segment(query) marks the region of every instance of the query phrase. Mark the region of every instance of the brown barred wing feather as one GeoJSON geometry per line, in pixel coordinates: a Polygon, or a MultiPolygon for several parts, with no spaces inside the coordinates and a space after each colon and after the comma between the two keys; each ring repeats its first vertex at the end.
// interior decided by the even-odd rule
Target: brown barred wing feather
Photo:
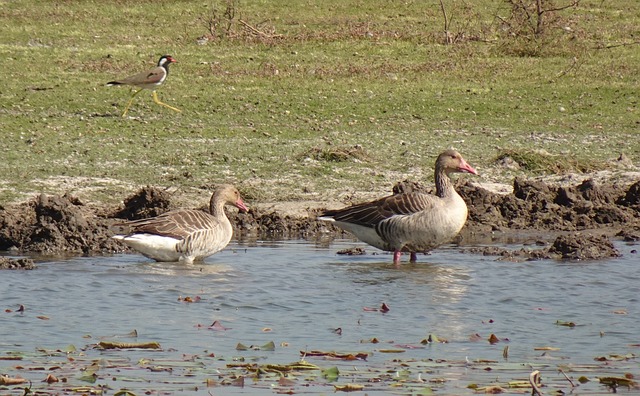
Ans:
{"type": "Polygon", "coordinates": [[[212,222],[213,218],[208,214],[204,212],[195,210],[182,209],[168,212],[153,218],[132,221],[127,223],[130,228],[130,233],[147,233],[183,240],[212,222]]]}
{"type": "Polygon", "coordinates": [[[331,217],[336,221],[349,223],[372,227],[379,223],[397,215],[408,215],[431,208],[436,205],[436,200],[430,195],[418,192],[412,192],[408,193],[403,193],[385,197],[375,201],[359,204],[339,210],[327,211],[321,217],[331,217]]]}

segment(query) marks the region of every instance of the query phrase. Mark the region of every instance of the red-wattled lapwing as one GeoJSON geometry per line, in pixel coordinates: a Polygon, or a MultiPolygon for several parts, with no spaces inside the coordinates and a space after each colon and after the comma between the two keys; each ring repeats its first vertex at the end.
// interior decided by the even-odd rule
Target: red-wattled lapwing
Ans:
{"type": "Polygon", "coordinates": [[[133,100],[138,93],[145,89],[151,90],[152,92],[154,102],[160,105],[164,106],[177,112],[182,112],[178,109],[160,101],[157,95],[156,90],[166,79],[169,73],[169,64],[176,62],[176,60],[169,55],[163,55],[158,62],[157,67],[147,71],[119,80],[108,82],[106,86],[121,85],[129,85],[141,88],[134,92],[121,117],[125,117],[133,100]]]}

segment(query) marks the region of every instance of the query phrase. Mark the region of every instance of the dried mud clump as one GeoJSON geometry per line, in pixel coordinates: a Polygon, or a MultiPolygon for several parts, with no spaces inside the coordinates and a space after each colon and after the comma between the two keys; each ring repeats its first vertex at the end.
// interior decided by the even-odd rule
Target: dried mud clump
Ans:
{"type": "Polygon", "coordinates": [[[95,217],[91,211],[86,209],[76,198],[67,195],[61,196],[49,196],[42,194],[34,200],[11,211],[7,210],[0,212],[0,223],[2,227],[0,234],[0,250],[15,249],[22,252],[59,253],[63,252],[88,254],[118,250],[117,244],[109,238],[108,228],[104,221],[95,217]]]}
{"type": "Polygon", "coordinates": [[[615,257],[619,257],[620,255],[611,242],[605,235],[590,235],[572,234],[559,236],[548,251],[552,254],[560,255],[562,259],[579,260],[591,260],[615,257]]]}
{"type": "Polygon", "coordinates": [[[418,182],[407,180],[402,181],[398,182],[393,186],[392,190],[393,194],[409,193],[414,192],[427,192],[430,190],[422,184],[418,182]]]}
{"type": "Polygon", "coordinates": [[[124,208],[113,214],[114,217],[123,219],[132,220],[154,217],[166,212],[170,209],[170,195],[167,191],[152,187],[146,186],[124,200],[124,208]]]}
{"type": "Polygon", "coordinates": [[[550,255],[548,248],[532,249],[523,248],[515,250],[494,246],[487,246],[485,247],[474,247],[462,249],[463,252],[476,254],[480,254],[484,256],[497,256],[497,261],[512,261],[516,262],[546,259],[551,259],[555,258],[551,253],[550,255]]]}
{"type": "Polygon", "coordinates": [[[0,257],[0,269],[5,270],[5,269],[14,270],[31,270],[36,268],[34,261],[31,259],[26,258],[14,259],[6,257],[0,257]]]}
{"type": "Polygon", "coordinates": [[[234,235],[239,237],[253,235],[259,235],[265,237],[305,238],[313,234],[326,230],[326,226],[323,222],[315,221],[315,215],[308,218],[302,218],[285,215],[273,211],[265,212],[256,208],[252,208],[246,213],[235,212],[231,213],[227,213],[230,220],[234,227],[234,235]]]}
{"type": "Polygon", "coordinates": [[[350,256],[359,255],[365,255],[366,253],[365,249],[361,247],[353,247],[351,248],[347,248],[337,251],[336,254],[341,255],[346,255],[350,256]]]}
{"type": "Polygon", "coordinates": [[[588,260],[594,260],[619,257],[620,253],[617,251],[608,237],[604,235],[595,235],[576,233],[558,236],[551,246],[537,249],[531,249],[523,248],[516,250],[511,250],[496,246],[467,248],[463,250],[467,252],[481,254],[485,256],[498,256],[498,260],[503,261],[525,261],[545,259],[588,260]]]}
{"type": "Polygon", "coordinates": [[[476,187],[467,182],[458,189],[467,202],[469,209],[469,223],[490,225],[496,231],[504,228],[561,231],[573,231],[621,226],[629,227],[640,224],[640,211],[636,203],[640,201],[640,187],[637,182],[626,190],[616,185],[602,186],[598,185],[592,180],[587,180],[579,185],[570,187],[554,187],[542,182],[515,178],[513,186],[513,193],[506,195],[494,194],[480,187],[476,187]]]}
{"type": "Polygon", "coordinates": [[[636,211],[640,211],[640,180],[632,185],[630,187],[624,195],[618,199],[617,203],[623,206],[629,207],[635,209],[636,211]]]}

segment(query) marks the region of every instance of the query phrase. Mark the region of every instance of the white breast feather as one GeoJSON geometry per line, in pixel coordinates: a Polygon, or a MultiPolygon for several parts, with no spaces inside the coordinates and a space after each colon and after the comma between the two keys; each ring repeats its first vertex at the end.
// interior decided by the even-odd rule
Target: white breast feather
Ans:
{"type": "Polygon", "coordinates": [[[130,247],[138,251],[145,256],[158,261],[177,261],[181,259],[182,254],[176,250],[176,246],[179,240],[170,237],[160,236],[153,234],[144,233],[142,234],[135,234],[127,236],[119,235],[114,236],[114,238],[122,241],[130,247]]]}

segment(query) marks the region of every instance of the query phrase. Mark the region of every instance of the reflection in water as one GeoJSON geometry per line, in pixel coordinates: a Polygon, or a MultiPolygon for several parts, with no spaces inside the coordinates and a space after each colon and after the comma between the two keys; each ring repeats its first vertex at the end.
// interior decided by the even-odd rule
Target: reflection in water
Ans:
{"type": "Polygon", "coordinates": [[[418,287],[423,288],[429,294],[431,303],[450,302],[458,302],[467,290],[467,283],[470,278],[467,267],[455,267],[450,264],[440,264],[431,262],[405,263],[398,269],[390,265],[389,261],[381,262],[367,262],[359,261],[354,264],[350,264],[345,271],[350,275],[354,275],[353,282],[371,285],[390,284],[398,283],[398,287],[409,288],[418,287]]]}
{"type": "MultiPolygon", "coordinates": [[[[1,321],[0,356],[10,350],[29,355],[36,347],[65,348],[71,344],[81,349],[106,336],[138,330],[138,341],[160,341],[164,356],[179,360],[184,355],[214,355],[222,360],[206,362],[213,367],[226,365],[225,358],[251,358],[272,363],[289,363],[300,358],[299,351],[316,349],[349,352],[364,350],[374,352],[369,361],[358,364],[380,367],[393,357],[375,351],[400,344],[419,346],[404,352],[401,359],[441,359],[450,360],[501,359],[503,344],[492,346],[486,340],[490,333],[509,340],[511,359],[525,361],[539,357],[535,347],[550,345],[560,347],[563,364],[593,364],[594,356],[629,353],[629,346],[638,342],[640,278],[631,246],[620,246],[623,258],[589,263],[570,264],[548,261],[517,263],[495,261],[491,258],[460,253],[456,248],[446,247],[419,258],[418,263],[394,267],[388,255],[341,256],[335,251],[361,245],[370,253],[375,250],[353,241],[337,241],[325,248],[324,241],[253,241],[234,244],[200,264],[157,263],[138,255],[65,259],[41,262],[35,271],[4,271],[0,277],[0,299],[3,303],[1,321]],[[237,351],[236,344],[262,345],[273,340],[278,347],[272,352],[237,351]],[[450,340],[448,344],[422,346],[419,342],[431,334],[450,340]],[[572,329],[556,325],[556,320],[573,321],[580,325],[572,329]],[[206,329],[217,319],[228,331],[214,331],[206,329]],[[387,313],[366,310],[384,303],[391,307],[387,313]],[[198,303],[188,303],[179,298],[200,296],[198,303]],[[472,334],[478,334],[482,342],[470,342],[472,334]],[[378,346],[365,341],[374,338],[381,340],[378,346]],[[20,314],[14,311],[22,304],[27,308],[20,314]]],[[[0,372],[13,374],[15,363],[0,360],[0,372]]],[[[147,391],[144,384],[131,382],[126,385],[139,394],[147,391]]],[[[30,372],[21,372],[36,383],[43,380],[30,372]]],[[[199,384],[205,380],[193,373],[199,384]]]]}

